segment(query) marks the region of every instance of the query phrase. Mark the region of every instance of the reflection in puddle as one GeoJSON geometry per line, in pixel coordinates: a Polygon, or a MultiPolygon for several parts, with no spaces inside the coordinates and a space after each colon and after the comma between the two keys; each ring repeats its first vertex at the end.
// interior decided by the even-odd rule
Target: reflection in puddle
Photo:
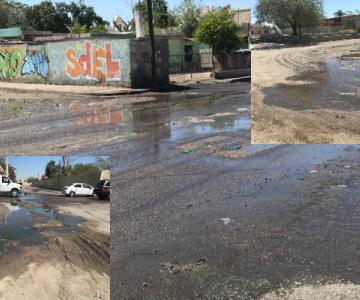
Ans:
{"type": "Polygon", "coordinates": [[[186,138],[187,137],[192,136],[196,137],[197,136],[215,134],[227,133],[236,132],[240,130],[249,130],[251,126],[251,120],[247,117],[238,117],[236,118],[216,118],[214,123],[197,124],[193,126],[183,127],[171,127],[169,139],[173,142],[176,142],[186,138]]]}
{"type": "Polygon", "coordinates": [[[40,199],[30,196],[22,196],[19,197],[19,206],[14,206],[9,203],[0,203],[0,205],[7,209],[7,212],[1,221],[0,226],[0,252],[5,252],[9,250],[14,249],[19,246],[27,246],[41,243],[46,238],[40,233],[50,230],[65,233],[76,232],[80,231],[78,225],[81,221],[81,218],[72,216],[66,216],[59,214],[57,210],[42,205],[40,199]]]}
{"type": "Polygon", "coordinates": [[[79,117],[74,119],[73,122],[74,125],[85,125],[106,124],[118,124],[124,122],[126,118],[126,110],[125,112],[121,110],[117,111],[112,111],[108,108],[107,108],[100,106],[96,106],[91,114],[89,114],[83,117],[79,117]]]}
{"type": "Polygon", "coordinates": [[[360,60],[352,57],[336,58],[331,59],[324,64],[321,71],[304,74],[290,78],[296,81],[309,81],[313,83],[309,84],[297,85],[280,84],[273,87],[264,89],[266,96],[264,102],[269,105],[274,105],[294,110],[317,109],[326,109],[356,110],[360,108],[360,60]]]}

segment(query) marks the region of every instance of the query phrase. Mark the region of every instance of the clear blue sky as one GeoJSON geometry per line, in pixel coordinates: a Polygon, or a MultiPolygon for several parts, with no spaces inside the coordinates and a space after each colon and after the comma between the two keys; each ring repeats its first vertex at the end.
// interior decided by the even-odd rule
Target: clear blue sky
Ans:
{"type": "MultiPolygon", "coordinates": [[[[85,0],[85,3],[94,7],[99,15],[110,22],[111,22],[113,16],[118,15],[122,16],[125,20],[129,20],[132,14],[131,9],[131,2],[136,3],[138,0],[85,0]]],[[[334,12],[339,9],[346,11],[353,11],[360,8],[360,0],[346,0],[342,1],[336,0],[325,0],[325,9],[327,17],[332,17],[334,12]]],[[[234,8],[254,8],[257,1],[255,0],[204,0],[201,2],[205,5],[224,6],[230,4],[234,8]]],[[[173,7],[178,6],[181,0],[168,0],[169,7],[172,9],[173,7]]],[[[39,3],[42,1],[30,0],[20,1],[30,5],[39,3]]],[[[66,0],[62,0],[65,2],[71,2],[66,0]]]]}
{"type": "MultiPolygon", "coordinates": [[[[38,173],[41,177],[44,174],[46,165],[49,161],[54,160],[57,164],[61,160],[61,156],[9,156],[9,164],[16,168],[17,179],[26,179],[32,176],[37,177],[38,173]]],[[[70,156],[70,164],[85,163],[92,163],[96,161],[96,156],[70,156]]]]}

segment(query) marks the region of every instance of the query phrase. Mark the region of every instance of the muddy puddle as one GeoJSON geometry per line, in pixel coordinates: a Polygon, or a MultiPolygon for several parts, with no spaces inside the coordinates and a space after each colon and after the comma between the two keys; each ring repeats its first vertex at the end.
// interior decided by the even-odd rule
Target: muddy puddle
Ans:
{"type": "Polygon", "coordinates": [[[334,109],[352,111],[360,109],[360,51],[351,53],[342,57],[333,58],[325,62],[320,64],[320,71],[304,73],[298,76],[293,77],[288,79],[296,81],[306,82],[306,84],[297,84],[293,85],[285,84],[279,84],[273,87],[263,89],[265,96],[264,102],[269,105],[282,107],[293,110],[320,109],[334,109]]]}
{"type": "Polygon", "coordinates": [[[247,150],[254,152],[250,160],[235,162],[231,162],[233,165],[238,164],[242,166],[247,167],[262,169],[268,166],[269,160],[271,160],[271,168],[274,173],[283,172],[284,169],[290,172],[296,172],[301,169],[307,169],[330,160],[336,160],[346,155],[352,154],[357,157],[360,150],[360,146],[358,145],[351,146],[347,145],[337,145],[333,144],[325,145],[318,145],[315,144],[311,145],[250,145],[250,149],[253,148],[252,150],[247,150]],[[286,162],[284,165],[284,157],[286,157],[286,162]]]}
{"type": "Polygon", "coordinates": [[[218,111],[219,102],[217,98],[213,96],[208,96],[184,101],[178,103],[170,100],[138,105],[129,106],[119,110],[107,108],[99,105],[90,109],[86,114],[67,121],[57,122],[57,125],[62,125],[67,126],[70,124],[77,125],[111,124],[117,127],[122,135],[128,135],[142,133],[156,133],[159,131],[163,131],[165,137],[173,141],[183,137],[189,134],[202,135],[229,132],[234,132],[240,130],[249,130],[251,125],[249,113],[249,109],[243,108],[239,108],[239,104],[231,100],[231,112],[224,112],[223,114],[215,115],[218,111]],[[193,123],[193,119],[198,120],[193,123]]]}
{"type": "Polygon", "coordinates": [[[61,214],[56,210],[42,204],[41,199],[30,195],[20,195],[16,201],[6,197],[0,197],[0,252],[6,252],[10,250],[15,250],[25,246],[40,244],[46,240],[46,231],[53,231],[65,233],[79,232],[79,225],[82,221],[81,218],[72,216],[66,216],[61,214]]]}

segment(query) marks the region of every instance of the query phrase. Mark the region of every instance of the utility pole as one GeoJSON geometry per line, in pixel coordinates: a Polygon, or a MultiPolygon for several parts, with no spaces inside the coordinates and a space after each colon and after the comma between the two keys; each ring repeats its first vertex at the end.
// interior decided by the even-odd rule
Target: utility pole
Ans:
{"type": "Polygon", "coordinates": [[[153,90],[157,90],[158,86],[157,85],[157,75],[156,60],[155,41],[154,35],[153,20],[152,1],[153,0],[147,0],[148,23],[151,48],[151,55],[152,75],[152,88],[153,90]]]}
{"type": "Polygon", "coordinates": [[[9,158],[7,155],[6,160],[6,175],[8,178],[9,174],[9,158]]]}

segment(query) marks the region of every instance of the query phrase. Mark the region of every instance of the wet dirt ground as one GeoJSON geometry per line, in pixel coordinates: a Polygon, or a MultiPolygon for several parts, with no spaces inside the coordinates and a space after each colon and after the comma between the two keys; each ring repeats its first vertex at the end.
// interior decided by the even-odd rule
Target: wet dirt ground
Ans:
{"type": "Polygon", "coordinates": [[[329,59],[325,62],[321,63],[317,72],[306,72],[300,75],[292,77],[292,81],[309,82],[309,84],[280,84],[271,88],[264,89],[265,96],[264,103],[268,105],[277,106],[293,110],[322,109],[330,109],[350,111],[356,111],[360,109],[360,48],[358,52],[348,56],[329,59]]]}
{"type": "Polygon", "coordinates": [[[114,299],[359,299],[360,279],[356,266],[360,263],[358,232],[360,228],[360,208],[358,204],[360,156],[360,147],[333,145],[294,145],[290,146],[275,146],[257,151],[247,157],[238,159],[225,159],[210,155],[184,153],[176,158],[165,158],[152,164],[128,170],[117,179],[119,200],[112,204],[112,242],[111,269],[112,291],[114,299]]]}
{"type": "MultiPolygon", "coordinates": [[[[176,161],[182,157],[211,153],[216,156],[227,147],[239,152],[239,148],[250,142],[250,82],[239,82],[237,83],[193,84],[173,92],[157,94],[147,94],[117,97],[102,97],[71,100],[60,97],[48,98],[38,101],[34,98],[26,99],[10,99],[2,101],[7,110],[0,124],[0,134],[3,141],[0,146],[3,152],[9,152],[19,154],[73,154],[110,155],[112,159],[112,206],[118,214],[117,205],[125,200],[120,182],[125,171],[140,169],[160,161],[176,161]],[[226,139],[222,141],[204,141],[212,137],[226,139]],[[197,143],[196,149],[192,143],[197,143]]],[[[119,244],[115,241],[111,251],[116,261],[120,254],[119,244]]],[[[114,290],[118,291],[120,271],[116,262],[114,290]]],[[[113,299],[125,299],[128,295],[116,292],[113,299]]],[[[116,223],[111,227],[112,231],[122,224],[122,220],[116,219],[116,223]]]]}
{"type": "Polygon", "coordinates": [[[149,147],[160,148],[159,144],[170,144],[190,136],[243,130],[249,141],[250,116],[250,106],[249,83],[196,84],[171,93],[152,94],[148,93],[131,96],[85,98],[77,97],[73,99],[64,98],[54,95],[40,99],[33,99],[33,94],[26,99],[12,95],[2,96],[1,105],[0,135],[2,150],[9,153],[50,153],[91,151],[102,146],[108,146],[117,145],[130,139],[145,136],[154,140],[143,147],[149,147]]]}
{"type": "Polygon", "coordinates": [[[61,193],[49,192],[38,188],[26,187],[26,192],[21,194],[17,199],[4,196],[0,197],[0,261],[1,265],[0,276],[0,299],[7,299],[110,299],[109,275],[110,243],[109,233],[104,233],[93,228],[93,223],[86,219],[75,214],[64,213],[58,209],[65,205],[69,207],[83,205],[89,205],[89,211],[93,202],[98,200],[87,198],[73,198],[64,202],[64,197],[61,193]]]}
{"type": "Polygon", "coordinates": [[[299,47],[276,49],[253,51],[252,110],[252,142],[259,144],[269,143],[278,144],[327,143],[348,144],[352,143],[356,144],[360,143],[359,108],[360,92],[359,88],[360,76],[360,39],[347,40],[321,43],[317,45],[299,47]]]}
{"type": "MultiPolygon", "coordinates": [[[[4,131],[2,137],[18,146],[18,153],[29,147],[37,154],[64,153],[107,155],[112,156],[111,245],[111,290],[113,299],[320,299],[358,299],[360,278],[357,271],[360,245],[357,236],[360,224],[358,218],[359,211],[358,202],[360,154],[359,147],[330,145],[285,146],[261,145],[246,146],[250,138],[247,117],[250,112],[249,82],[223,85],[201,86],[196,90],[178,91],[161,101],[154,101],[153,95],[147,95],[147,103],[135,104],[137,96],[132,96],[132,105],[119,105],[121,109],[131,111],[126,121],[117,126],[111,123],[60,128],[68,133],[76,148],[52,136],[45,127],[45,135],[34,143],[17,129],[14,140],[4,131]],[[87,127],[95,138],[90,145],[82,141],[87,127]],[[106,144],[101,133],[110,139],[106,144]],[[134,118],[133,109],[140,114],[134,118]],[[199,124],[205,128],[199,131],[199,124]]],[[[97,99],[103,103],[117,103],[118,99],[97,99]]]]}

